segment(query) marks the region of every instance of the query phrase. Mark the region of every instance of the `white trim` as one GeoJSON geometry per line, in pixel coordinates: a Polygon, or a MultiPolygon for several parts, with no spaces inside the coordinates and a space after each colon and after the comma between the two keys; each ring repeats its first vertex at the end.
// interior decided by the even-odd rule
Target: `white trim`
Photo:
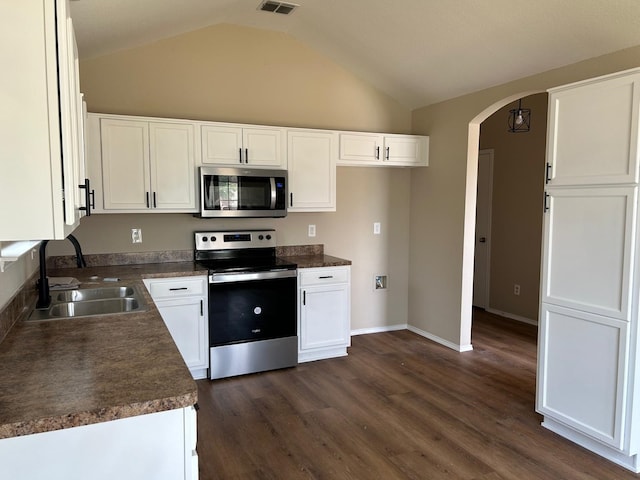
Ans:
{"type": "Polygon", "coordinates": [[[474,350],[471,343],[464,345],[455,344],[449,341],[425,331],[410,325],[406,327],[410,331],[442,345],[458,352],[465,352],[474,350]]]}
{"type": "Polygon", "coordinates": [[[408,324],[397,324],[395,325],[379,327],[373,327],[354,330],[351,330],[351,336],[354,336],[366,334],[380,333],[393,331],[404,330],[408,329],[408,324]]]}
{"type": "Polygon", "coordinates": [[[510,313],[491,308],[485,308],[486,312],[497,315],[531,325],[538,326],[538,321],[536,320],[510,313]]]}

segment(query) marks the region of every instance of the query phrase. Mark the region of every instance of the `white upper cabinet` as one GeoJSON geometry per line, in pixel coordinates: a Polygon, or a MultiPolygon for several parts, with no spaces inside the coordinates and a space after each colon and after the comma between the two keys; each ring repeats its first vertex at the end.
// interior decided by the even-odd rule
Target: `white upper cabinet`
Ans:
{"type": "Polygon", "coordinates": [[[428,156],[429,138],[424,136],[379,134],[362,132],[340,132],[340,143],[338,165],[365,166],[428,166],[428,156]]]}
{"type": "Polygon", "coordinates": [[[287,135],[288,173],[289,185],[289,212],[336,211],[336,163],[338,138],[335,132],[309,130],[288,130],[287,135]]]}
{"type": "Polygon", "coordinates": [[[196,191],[196,174],[194,128],[193,124],[176,120],[170,122],[105,115],[90,114],[88,131],[90,136],[89,161],[96,194],[96,211],[123,212],[197,212],[196,191]]]}
{"type": "Polygon", "coordinates": [[[551,90],[549,100],[549,120],[547,146],[547,181],[550,186],[634,183],[638,181],[638,111],[640,99],[640,73],[614,76],[607,81],[586,82],[577,86],[573,85],[551,90]]]}
{"type": "Polygon", "coordinates": [[[286,169],[285,140],[285,129],[274,127],[246,126],[210,123],[201,125],[202,157],[202,163],[208,165],[245,166],[260,168],[277,168],[286,169]]]}
{"type": "Polygon", "coordinates": [[[7,67],[0,77],[0,92],[4,92],[0,120],[0,157],[2,161],[2,175],[0,179],[0,201],[5,207],[0,212],[0,240],[20,240],[63,239],[76,228],[83,213],[85,196],[78,186],[84,182],[84,163],[82,100],[79,90],[77,53],[67,0],[42,0],[25,2],[1,2],[0,9],[3,27],[0,31],[0,62],[7,67]]]}

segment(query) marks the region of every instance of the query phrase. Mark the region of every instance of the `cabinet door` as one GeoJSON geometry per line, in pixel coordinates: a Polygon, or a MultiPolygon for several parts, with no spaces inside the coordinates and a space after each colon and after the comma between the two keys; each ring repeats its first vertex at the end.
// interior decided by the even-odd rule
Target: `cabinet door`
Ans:
{"type": "Polygon", "coordinates": [[[158,309],[187,366],[191,369],[206,368],[208,364],[208,341],[206,333],[206,299],[202,297],[183,297],[170,300],[155,301],[158,309]]]}
{"type": "Polygon", "coordinates": [[[424,150],[428,149],[428,139],[423,137],[419,137],[403,135],[401,136],[384,136],[384,146],[383,159],[386,164],[392,164],[400,166],[415,166],[422,165],[427,166],[426,153],[424,150]]]}
{"type": "Polygon", "coordinates": [[[193,125],[189,124],[167,123],[151,123],[149,126],[150,144],[152,207],[156,209],[195,211],[197,205],[195,193],[196,177],[194,146],[194,134],[193,125]]]}
{"type": "Polygon", "coordinates": [[[242,127],[231,127],[212,125],[202,125],[201,130],[202,154],[202,164],[238,165],[243,164],[244,155],[242,149],[242,127]]]}
{"type": "Polygon", "coordinates": [[[542,304],[539,337],[537,411],[618,449],[622,449],[624,441],[623,429],[625,413],[627,382],[628,324],[621,321],[555,306],[542,304]]]}
{"type": "Polygon", "coordinates": [[[73,30],[69,17],[68,0],[62,0],[55,2],[0,2],[0,17],[2,21],[0,40],[6,47],[0,50],[0,63],[8,66],[0,77],[0,90],[3,94],[0,121],[0,158],[4,159],[0,187],[0,204],[13,205],[20,208],[5,208],[0,213],[0,222],[3,226],[0,235],[2,240],[15,240],[64,239],[78,224],[80,213],[77,209],[75,171],[77,161],[73,118],[76,112],[73,108],[79,94],[78,86],[71,72],[74,67],[73,30]]]}
{"type": "Polygon", "coordinates": [[[243,128],[243,146],[244,164],[254,167],[287,168],[286,157],[283,150],[284,136],[284,130],[277,128],[243,128]]]}
{"type": "Polygon", "coordinates": [[[351,133],[340,133],[339,138],[340,145],[339,148],[339,160],[341,164],[369,164],[382,163],[384,139],[382,135],[371,133],[361,133],[353,132],[351,133]]]}
{"type": "Polygon", "coordinates": [[[541,302],[564,306],[624,320],[630,320],[631,292],[631,266],[635,226],[637,187],[621,187],[609,188],[593,187],[578,189],[549,189],[547,202],[549,209],[544,218],[545,224],[541,302]]]}
{"type": "Polygon", "coordinates": [[[337,346],[348,346],[350,334],[349,327],[349,285],[343,284],[308,287],[300,289],[299,306],[300,304],[300,350],[304,350],[337,346]]]}
{"type": "Polygon", "coordinates": [[[149,182],[149,128],[147,122],[129,120],[107,119],[101,119],[101,143],[103,182],[104,209],[129,210],[143,210],[149,208],[151,190],[149,182]]]}
{"type": "Polygon", "coordinates": [[[607,78],[551,92],[549,99],[549,121],[547,147],[547,160],[550,165],[549,185],[573,185],[634,183],[638,181],[638,114],[640,74],[624,74],[618,78],[607,78]]]}
{"type": "Polygon", "coordinates": [[[318,132],[302,131],[288,131],[288,171],[290,200],[289,211],[336,211],[336,171],[337,141],[336,134],[329,132],[318,132]]]}

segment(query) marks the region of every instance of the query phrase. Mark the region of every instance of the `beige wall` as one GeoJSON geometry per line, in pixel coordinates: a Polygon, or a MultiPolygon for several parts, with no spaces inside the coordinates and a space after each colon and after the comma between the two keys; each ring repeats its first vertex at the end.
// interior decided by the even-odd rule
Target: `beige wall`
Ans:
{"type": "Polygon", "coordinates": [[[521,106],[531,109],[531,128],[529,132],[516,134],[507,132],[507,120],[511,109],[517,108],[517,101],[506,105],[481,123],[480,149],[492,149],[494,153],[491,240],[489,309],[537,322],[538,315],[542,226],[542,199],[544,187],[544,177],[548,94],[544,93],[525,97],[521,106]],[[521,293],[517,297],[513,292],[514,283],[521,285],[521,293]]]}
{"type": "Polygon", "coordinates": [[[640,66],[640,46],[618,52],[540,74],[413,111],[413,132],[430,135],[430,165],[428,169],[414,170],[411,181],[411,222],[409,292],[409,323],[414,327],[428,332],[462,348],[470,345],[471,305],[473,265],[473,245],[475,209],[475,197],[479,124],[499,108],[522,96],[543,91],[548,88],[604,74],[640,66]],[[468,164],[467,159],[470,154],[472,161],[468,164]]]}
{"type": "MultiPolygon", "coordinates": [[[[284,34],[242,27],[219,25],[141,47],[81,62],[81,86],[87,101],[89,111],[306,127],[410,133],[411,112],[312,50],[284,34]]],[[[352,260],[352,329],[374,328],[407,323],[407,290],[408,273],[410,169],[339,167],[337,175],[337,213],[291,213],[284,219],[249,219],[225,220],[198,219],[184,214],[95,215],[84,219],[75,234],[87,253],[193,249],[193,231],[208,229],[270,227],[277,228],[279,245],[323,243],[326,253],[352,260]],[[388,290],[374,292],[373,274],[388,274],[390,279],[388,290]],[[130,244],[130,231],[133,227],[142,228],[144,242],[140,245],[130,244]],[[317,225],[317,237],[307,238],[308,224],[317,225]],[[373,236],[373,222],[382,222],[382,234],[373,236]]],[[[67,242],[50,242],[48,254],[73,253],[67,242]]]]}

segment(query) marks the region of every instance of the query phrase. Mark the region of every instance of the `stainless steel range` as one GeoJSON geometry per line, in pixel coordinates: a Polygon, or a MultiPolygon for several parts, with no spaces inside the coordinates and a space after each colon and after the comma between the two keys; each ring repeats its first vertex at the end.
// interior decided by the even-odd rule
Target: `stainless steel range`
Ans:
{"type": "Polygon", "coordinates": [[[195,259],[197,263],[207,268],[209,277],[209,344],[210,348],[209,379],[215,379],[293,366],[297,364],[298,343],[297,334],[297,280],[297,266],[275,256],[276,239],[275,230],[247,230],[243,231],[215,231],[195,233],[195,259]]]}

